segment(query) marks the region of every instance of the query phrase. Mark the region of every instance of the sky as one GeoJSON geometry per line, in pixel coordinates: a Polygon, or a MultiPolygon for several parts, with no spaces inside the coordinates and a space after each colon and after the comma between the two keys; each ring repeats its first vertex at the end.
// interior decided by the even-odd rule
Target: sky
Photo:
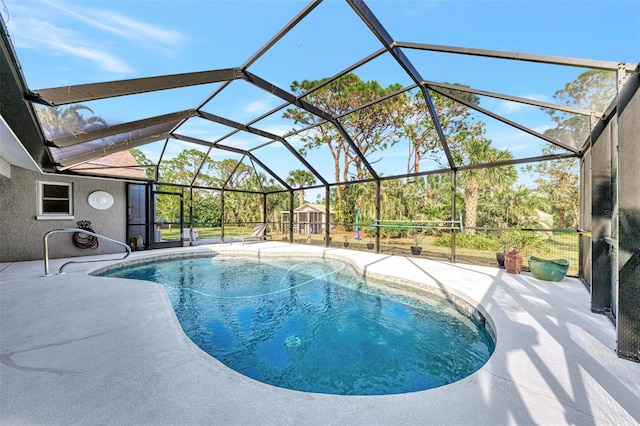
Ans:
{"type": "MultiPolygon", "coordinates": [[[[3,0],[2,13],[29,88],[35,89],[241,66],[308,4],[303,1],[132,0],[126,1],[3,0]]],[[[395,40],[431,44],[541,54],[637,64],[640,60],[640,1],[595,1],[370,1],[367,4],[395,40]]],[[[325,0],[298,26],[249,67],[249,71],[287,91],[293,81],[314,80],[330,76],[383,47],[345,1],[325,0]]],[[[406,54],[425,80],[466,84],[474,88],[553,102],[553,93],[585,69],[407,50],[406,54]]],[[[85,103],[111,125],[195,107],[220,85],[209,85],[85,103]]],[[[282,100],[240,80],[233,83],[202,110],[244,123],[281,104],[282,100]]],[[[485,116],[487,134],[497,147],[510,149],[516,158],[538,155],[544,143],[520,131],[485,116]]],[[[540,132],[552,127],[551,119],[537,108],[483,97],[480,105],[540,132]]],[[[413,83],[394,60],[386,54],[357,70],[362,79],[375,79],[383,85],[413,83]]],[[[213,141],[230,130],[199,119],[190,121],[178,132],[213,141]]],[[[391,149],[379,163],[383,175],[400,174],[406,170],[406,146],[391,149]]],[[[286,176],[288,170],[302,167],[298,164],[282,162],[282,151],[273,146],[263,150],[266,165],[286,176]]],[[[276,114],[254,126],[283,136],[293,125],[276,114]]],[[[266,141],[261,138],[240,133],[229,142],[242,148],[254,147],[266,141]]],[[[308,159],[320,171],[330,170],[331,159],[326,151],[308,159]]],[[[176,142],[165,154],[171,157],[189,145],[176,142]]],[[[150,156],[159,155],[160,143],[144,148],[150,156]]]]}

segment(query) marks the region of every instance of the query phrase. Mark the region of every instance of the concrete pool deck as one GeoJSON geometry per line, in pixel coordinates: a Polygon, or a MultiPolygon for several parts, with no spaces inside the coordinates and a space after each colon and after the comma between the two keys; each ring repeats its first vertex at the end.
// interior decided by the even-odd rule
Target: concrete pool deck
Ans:
{"type": "MultiPolygon", "coordinates": [[[[640,364],[618,358],[615,353],[615,329],[606,317],[589,312],[589,292],[578,279],[566,278],[559,284],[537,280],[527,273],[512,275],[500,269],[365,252],[270,242],[243,245],[223,244],[132,253],[131,259],[186,251],[245,252],[258,255],[315,253],[346,256],[362,269],[465,294],[480,303],[494,325],[497,336],[496,350],[486,365],[474,374],[455,383],[427,391],[387,396],[341,396],[306,393],[273,387],[242,376],[200,350],[184,335],[162,286],[147,282],[89,276],[85,272],[113,262],[74,264],[65,268],[66,274],[43,277],[43,261],[0,264],[0,425],[100,424],[203,425],[340,424],[392,425],[409,424],[462,424],[619,425],[640,423],[640,364]]],[[[54,274],[67,259],[53,259],[50,264],[54,274]]]]}

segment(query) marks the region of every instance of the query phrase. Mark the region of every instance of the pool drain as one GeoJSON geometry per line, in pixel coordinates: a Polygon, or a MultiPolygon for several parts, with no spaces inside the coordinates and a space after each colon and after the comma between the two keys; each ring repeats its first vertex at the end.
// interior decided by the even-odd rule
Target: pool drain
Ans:
{"type": "Polygon", "coordinates": [[[290,348],[295,348],[300,346],[301,344],[301,339],[294,335],[290,335],[292,336],[287,337],[285,341],[285,345],[290,348]]]}

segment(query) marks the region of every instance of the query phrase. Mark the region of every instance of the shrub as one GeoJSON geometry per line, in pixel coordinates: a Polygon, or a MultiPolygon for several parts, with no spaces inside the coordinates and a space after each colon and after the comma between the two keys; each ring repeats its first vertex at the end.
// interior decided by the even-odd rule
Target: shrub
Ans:
{"type": "MultiPolygon", "coordinates": [[[[500,250],[500,244],[495,240],[481,234],[472,234],[463,232],[457,234],[455,239],[456,247],[463,248],[481,250],[500,250]]],[[[442,235],[435,240],[435,244],[439,246],[451,246],[451,233],[447,233],[442,235]]]]}
{"type": "Polygon", "coordinates": [[[384,237],[393,238],[403,238],[408,236],[410,229],[401,226],[387,226],[381,228],[381,232],[384,237]]]}

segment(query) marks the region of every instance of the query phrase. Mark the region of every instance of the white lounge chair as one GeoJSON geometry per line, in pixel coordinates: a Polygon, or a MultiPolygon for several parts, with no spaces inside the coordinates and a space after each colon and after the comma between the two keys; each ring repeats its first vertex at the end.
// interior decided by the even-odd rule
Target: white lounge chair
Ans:
{"type": "MultiPolygon", "coordinates": [[[[184,241],[189,241],[190,237],[190,230],[188,229],[182,229],[182,237],[184,241]]],[[[197,231],[195,230],[191,231],[192,241],[196,241],[199,240],[199,236],[197,231]]]]}
{"type": "Polygon", "coordinates": [[[249,236],[241,237],[240,236],[240,240],[244,246],[245,241],[252,241],[271,240],[272,236],[265,233],[266,227],[266,223],[260,223],[255,226],[252,232],[249,236]]]}

